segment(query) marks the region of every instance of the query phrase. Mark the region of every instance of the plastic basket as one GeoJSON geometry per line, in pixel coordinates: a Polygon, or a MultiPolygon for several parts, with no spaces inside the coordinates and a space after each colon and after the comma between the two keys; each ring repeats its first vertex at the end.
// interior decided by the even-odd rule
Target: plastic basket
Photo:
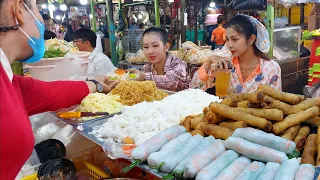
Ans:
{"type": "MultiPolygon", "coordinates": [[[[92,180],[97,180],[105,178],[108,178],[109,177],[104,171],[97,167],[86,162],[82,162],[84,163],[86,172],[88,173],[91,179],[92,180]]],[[[21,179],[22,180],[36,180],[37,178],[37,174],[33,174],[33,175],[28,176],[21,179]]]]}
{"type": "Polygon", "coordinates": [[[86,170],[90,176],[92,180],[96,180],[104,178],[108,178],[109,177],[104,171],[99,168],[88,163],[84,162],[85,166],[86,166],[86,170]]]}

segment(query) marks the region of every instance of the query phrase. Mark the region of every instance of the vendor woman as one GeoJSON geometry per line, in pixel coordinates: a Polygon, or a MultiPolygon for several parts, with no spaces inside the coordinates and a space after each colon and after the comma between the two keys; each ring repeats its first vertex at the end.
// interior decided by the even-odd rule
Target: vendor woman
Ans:
{"type": "Polygon", "coordinates": [[[143,38],[143,50],[146,57],[148,58],[149,62],[144,65],[141,71],[134,69],[129,70],[129,71],[139,75],[139,80],[142,81],[147,80],[154,81],[158,88],[171,91],[179,91],[189,88],[190,79],[188,75],[187,64],[180,59],[169,54],[168,55],[169,45],[168,40],[168,36],[166,31],[162,29],[154,27],[152,27],[144,31],[143,38]]]}
{"type": "Polygon", "coordinates": [[[45,82],[20,76],[14,75],[10,66],[15,61],[28,63],[32,63],[40,60],[44,54],[44,31],[45,29],[42,18],[34,0],[0,0],[0,160],[0,179],[9,180],[14,180],[18,173],[31,154],[34,146],[34,138],[30,122],[28,116],[39,113],[49,111],[54,111],[62,108],[66,108],[80,103],[83,98],[91,92],[108,92],[118,83],[109,81],[106,77],[98,78],[92,81],[83,82],[79,81],[65,81],[45,82]]]}
{"type": "Polygon", "coordinates": [[[226,32],[227,40],[226,45],[232,54],[233,57],[232,62],[227,62],[231,60],[221,58],[217,56],[211,56],[199,69],[193,78],[191,84],[191,88],[200,88],[206,91],[210,88],[214,87],[214,71],[220,68],[228,68],[228,63],[232,64],[234,68],[231,72],[231,79],[229,85],[229,92],[238,93],[245,93],[257,91],[259,84],[268,85],[278,90],[282,90],[281,81],[281,70],[279,64],[269,58],[264,54],[269,52],[270,46],[270,42],[267,29],[255,18],[245,15],[237,15],[229,21],[226,32]]]}

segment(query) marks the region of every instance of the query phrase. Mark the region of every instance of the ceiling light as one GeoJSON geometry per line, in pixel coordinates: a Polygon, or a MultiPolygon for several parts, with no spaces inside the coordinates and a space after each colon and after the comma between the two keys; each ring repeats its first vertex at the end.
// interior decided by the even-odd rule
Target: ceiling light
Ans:
{"type": "Polygon", "coordinates": [[[83,5],[87,5],[88,4],[88,0],[80,0],[80,4],[83,5]]]}
{"type": "Polygon", "coordinates": [[[51,3],[48,7],[50,11],[55,11],[56,9],[56,7],[52,4],[51,3]]]}
{"type": "Polygon", "coordinates": [[[58,15],[54,18],[57,20],[61,20],[61,17],[62,16],[58,15]]]}
{"type": "Polygon", "coordinates": [[[138,16],[138,19],[142,19],[143,17],[142,13],[141,15],[140,13],[138,16]]]}
{"type": "Polygon", "coordinates": [[[215,7],[215,3],[213,2],[211,2],[210,5],[211,8],[214,8],[215,7]]]}
{"type": "Polygon", "coordinates": [[[61,4],[60,6],[60,10],[65,11],[67,10],[67,6],[65,4],[61,4]]]}

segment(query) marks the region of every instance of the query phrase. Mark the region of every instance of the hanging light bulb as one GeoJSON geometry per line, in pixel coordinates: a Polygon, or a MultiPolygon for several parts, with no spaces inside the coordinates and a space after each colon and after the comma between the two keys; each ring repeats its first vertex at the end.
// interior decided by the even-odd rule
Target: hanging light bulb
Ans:
{"type": "Polygon", "coordinates": [[[210,5],[211,8],[214,8],[216,6],[214,2],[211,2],[210,5]]]}
{"type": "Polygon", "coordinates": [[[66,4],[61,4],[60,7],[61,12],[62,11],[66,11],[67,9],[67,8],[66,4]]]}
{"type": "Polygon", "coordinates": [[[54,18],[57,20],[61,20],[61,17],[62,16],[58,15],[54,18]]]}
{"type": "Polygon", "coordinates": [[[51,11],[55,11],[56,9],[56,8],[53,4],[49,4],[48,9],[51,11]]]}
{"type": "Polygon", "coordinates": [[[140,13],[138,16],[138,19],[142,19],[143,17],[142,13],[141,15],[140,13]]]}
{"type": "Polygon", "coordinates": [[[80,0],[80,4],[83,5],[87,5],[88,4],[88,0],[80,0]]]}

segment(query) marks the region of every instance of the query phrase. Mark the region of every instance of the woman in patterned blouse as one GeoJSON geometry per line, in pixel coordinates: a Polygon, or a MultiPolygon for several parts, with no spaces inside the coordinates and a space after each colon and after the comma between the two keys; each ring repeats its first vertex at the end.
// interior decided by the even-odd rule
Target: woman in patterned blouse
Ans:
{"type": "Polygon", "coordinates": [[[278,90],[282,90],[281,79],[281,70],[280,65],[263,54],[268,52],[270,48],[270,43],[268,31],[266,29],[257,19],[246,15],[237,15],[228,23],[226,32],[227,40],[226,45],[232,54],[233,58],[231,62],[230,59],[225,59],[215,56],[210,57],[197,72],[193,78],[191,84],[190,83],[191,88],[199,88],[205,90],[214,87],[214,71],[218,68],[228,67],[229,62],[234,67],[231,74],[231,79],[229,83],[229,92],[238,93],[245,93],[257,91],[259,84],[268,85],[278,90]]]}
{"type": "Polygon", "coordinates": [[[138,80],[142,81],[147,80],[154,81],[158,88],[171,91],[180,91],[189,88],[190,79],[188,74],[187,65],[185,62],[178,58],[168,54],[169,46],[168,39],[168,35],[165,30],[156,27],[152,27],[144,31],[143,38],[143,50],[145,55],[149,61],[143,66],[142,71],[135,69],[131,69],[128,71],[140,75],[138,80]]]}

